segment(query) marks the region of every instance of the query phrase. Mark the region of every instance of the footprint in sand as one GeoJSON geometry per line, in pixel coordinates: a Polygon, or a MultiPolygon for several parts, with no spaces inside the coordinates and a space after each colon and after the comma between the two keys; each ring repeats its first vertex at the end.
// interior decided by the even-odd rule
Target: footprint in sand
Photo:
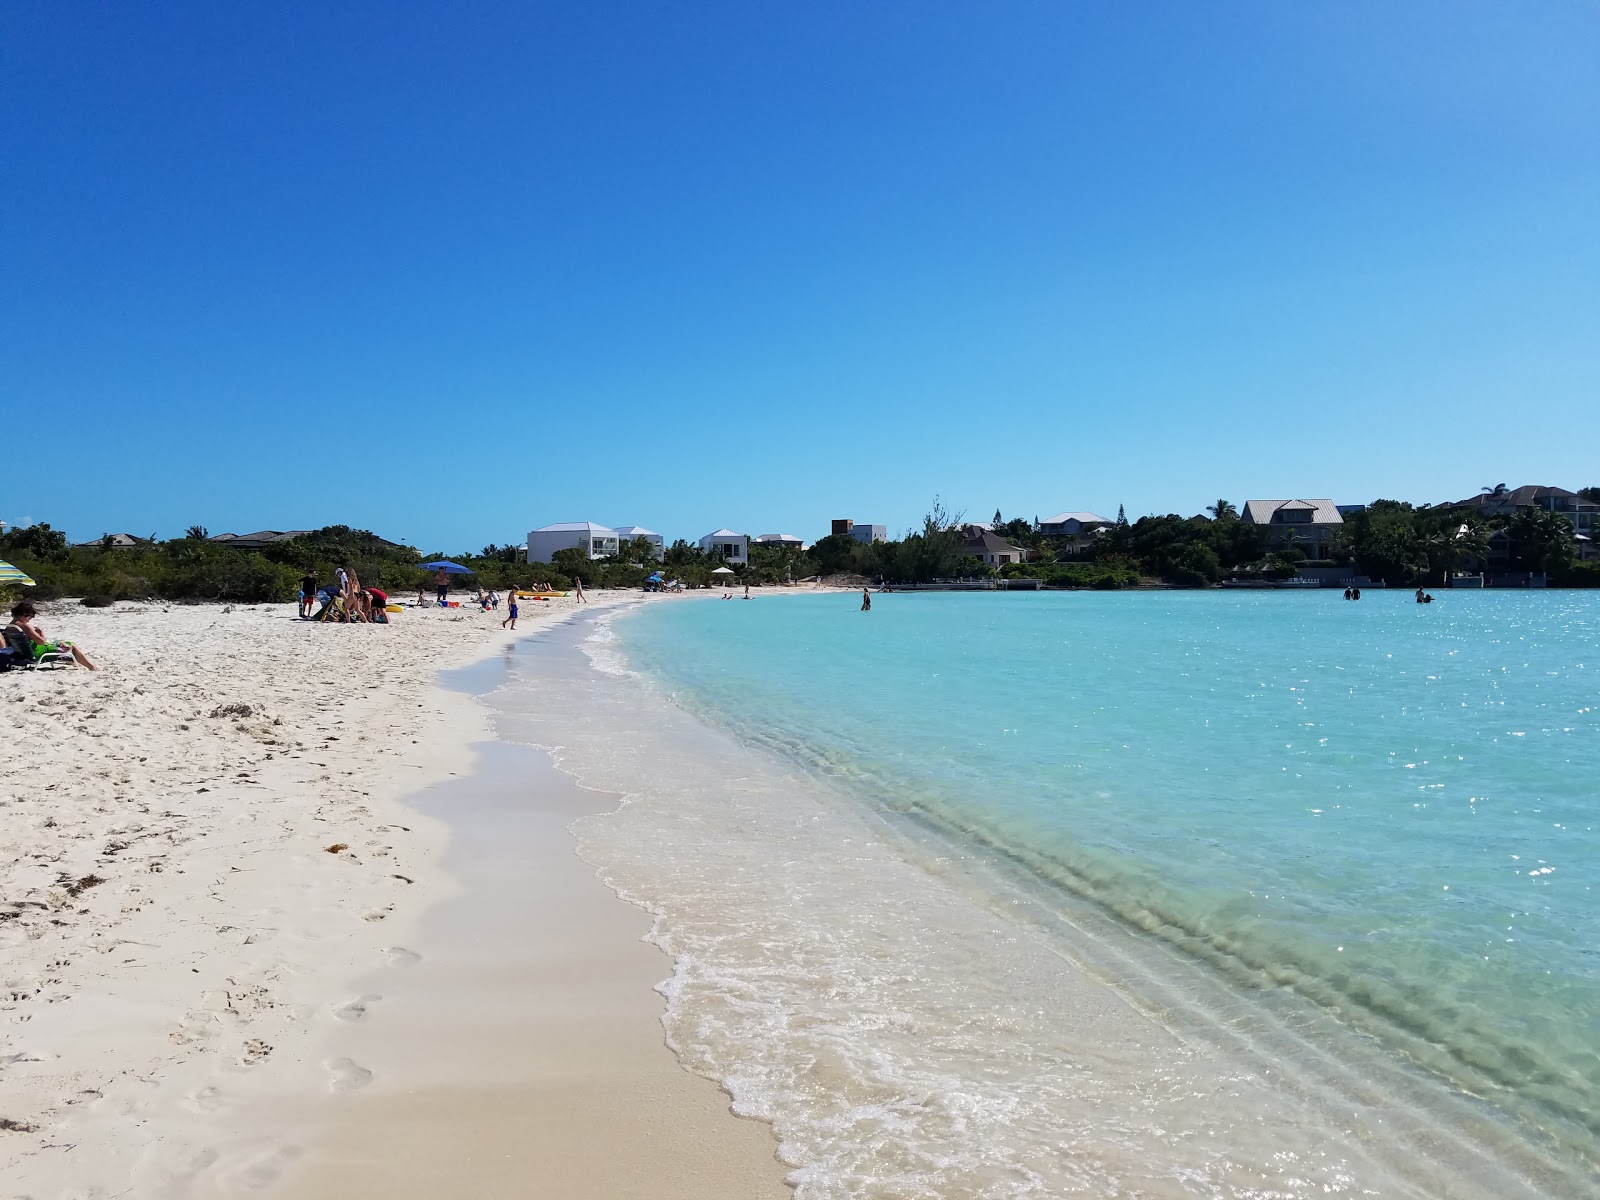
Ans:
{"type": "Polygon", "coordinates": [[[369,1006],[383,997],[376,994],[364,994],[332,1009],[332,1013],[335,1018],[344,1021],[356,1021],[361,1019],[365,1016],[369,1006]]]}
{"type": "Polygon", "coordinates": [[[185,1099],[185,1106],[196,1112],[213,1113],[220,1111],[227,1105],[222,1092],[216,1086],[206,1085],[189,1094],[185,1099]]]}
{"type": "Polygon", "coordinates": [[[301,1148],[294,1146],[281,1146],[267,1152],[244,1167],[238,1175],[238,1180],[244,1187],[254,1190],[264,1189],[277,1182],[282,1173],[302,1155],[301,1148]]]}
{"type": "Polygon", "coordinates": [[[391,947],[386,952],[389,964],[397,966],[406,966],[413,965],[421,961],[421,955],[402,947],[391,947]]]}
{"type": "Polygon", "coordinates": [[[348,1058],[339,1058],[323,1064],[333,1075],[330,1085],[330,1090],[337,1093],[355,1091],[369,1084],[373,1078],[372,1072],[348,1058]]]}

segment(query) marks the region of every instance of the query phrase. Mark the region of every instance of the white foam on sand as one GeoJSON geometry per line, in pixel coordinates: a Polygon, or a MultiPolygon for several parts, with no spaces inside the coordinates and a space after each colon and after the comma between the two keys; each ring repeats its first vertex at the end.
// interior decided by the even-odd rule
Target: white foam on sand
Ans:
{"type": "Polygon", "coordinates": [[[566,668],[548,662],[495,695],[501,738],[557,748],[557,762],[586,786],[622,795],[620,807],[576,822],[582,852],[613,888],[655,917],[651,939],[673,958],[664,1023],[669,1043],[688,1068],[722,1082],[740,1113],[772,1123],[800,1200],[889,1199],[933,1195],[989,1198],[1075,1194],[1187,1197],[1425,1196],[1443,1178],[1460,1197],[1537,1196],[1538,1189],[1494,1169],[1399,1098],[1358,1079],[1340,1088],[1264,1039],[1255,1013],[1201,1008],[1168,988],[1182,1012],[1139,990],[1110,953],[1093,964],[1025,912],[1024,896],[987,888],[967,864],[894,838],[859,802],[687,714],[647,680],[589,668],[576,656],[566,668]]]}

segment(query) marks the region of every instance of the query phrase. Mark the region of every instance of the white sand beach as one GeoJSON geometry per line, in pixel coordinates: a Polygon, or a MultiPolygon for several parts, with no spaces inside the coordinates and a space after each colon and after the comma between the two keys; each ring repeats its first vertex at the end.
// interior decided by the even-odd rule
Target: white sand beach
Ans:
{"type": "MultiPolygon", "coordinates": [[[[587,1148],[573,1163],[629,1160],[630,1196],[688,1196],[684,1181],[729,1180],[727,1195],[782,1194],[766,1127],[734,1118],[716,1087],[683,1071],[663,1045],[653,984],[671,970],[663,955],[639,941],[648,918],[610,895],[576,859],[565,826],[584,802],[552,777],[522,832],[539,835],[541,903],[573,914],[560,938],[529,943],[516,971],[498,973],[482,955],[435,974],[412,944],[424,912],[463,891],[439,861],[452,839],[446,823],[402,803],[426,786],[469,776],[489,728],[475,700],[437,685],[437,672],[473,662],[574,611],[571,600],[524,604],[519,635],[500,630],[501,612],[408,609],[386,627],[319,626],[294,619],[294,606],[41,605],[48,632],[80,642],[103,668],[12,672],[0,679],[8,735],[0,762],[0,1195],[11,1198],[261,1195],[301,1171],[306,1181],[278,1194],[369,1196],[343,1172],[397,1133],[432,1126],[465,1097],[485,1115],[517,1102],[516,1124],[559,1131],[587,1148]],[[410,1032],[445,1029],[438,1016],[471,996],[512,1043],[462,1042],[432,1057],[395,1055],[410,1032]],[[410,970],[432,991],[432,1007],[413,1007],[410,1026],[366,1019],[377,1006],[371,977],[410,970]],[[355,1139],[348,1155],[316,1140],[303,1115],[337,1123],[337,1099],[349,1096],[355,1139]],[[326,1053],[337,1036],[360,1028],[377,1066],[326,1053]],[[534,988],[553,998],[544,1006],[495,1005],[496,989],[534,988]],[[622,1123],[572,1136],[571,1112],[622,1123]],[[561,1019],[577,1005],[587,1014],[579,1034],[561,1019]],[[644,1119],[652,1136],[629,1135],[627,1121],[644,1119]],[[577,1091],[599,1078],[587,1109],[577,1091]]],[[[454,1195],[500,1195],[492,1135],[481,1147],[481,1189],[461,1178],[454,1195]]]]}

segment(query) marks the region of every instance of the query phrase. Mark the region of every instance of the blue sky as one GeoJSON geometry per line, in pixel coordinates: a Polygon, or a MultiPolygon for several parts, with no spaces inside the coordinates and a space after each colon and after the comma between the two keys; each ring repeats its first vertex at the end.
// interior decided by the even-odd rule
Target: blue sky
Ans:
{"type": "Polygon", "coordinates": [[[1083,3],[83,4],[12,0],[0,16],[0,389],[25,448],[0,470],[0,520],[48,520],[76,536],[354,524],[430,549],[473,549],[557,519],[636,523],[690,539],[719,526],[820,536],[835,515],[907,528],[936,494],[970,515],[1198,511],[1219,496],[1453,499],[1494,483],[1600,484],[1594,445],[1600,373],[1600,7],[1569,3],[1083,3]]]}

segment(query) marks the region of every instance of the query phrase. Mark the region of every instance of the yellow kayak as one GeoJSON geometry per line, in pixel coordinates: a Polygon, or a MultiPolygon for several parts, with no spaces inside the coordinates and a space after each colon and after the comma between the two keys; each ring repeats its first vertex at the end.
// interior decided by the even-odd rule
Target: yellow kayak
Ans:
{"type": "Polygon", "coordinates": [[[557,598],[565,598],[568,593],[559,591],[519,591],[515,594],[520,598],[542,599],[557,598]]]}

